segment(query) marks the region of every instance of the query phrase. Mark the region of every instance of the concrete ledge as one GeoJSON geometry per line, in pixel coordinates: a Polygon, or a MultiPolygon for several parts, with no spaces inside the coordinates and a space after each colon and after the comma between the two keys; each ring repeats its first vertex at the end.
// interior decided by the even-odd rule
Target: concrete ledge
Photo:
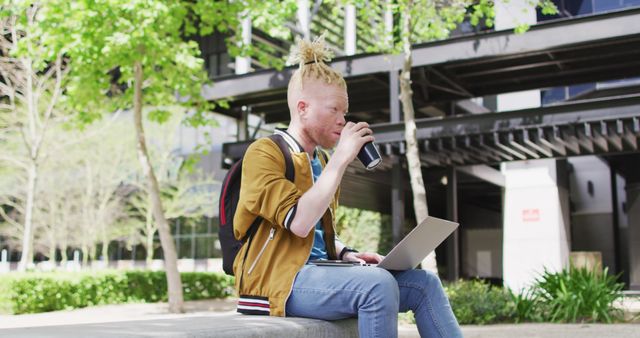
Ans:
{"type": "Polygon", "coordinates": [[[195,315],[181,318],[177,318],[89,324],[48,326],[0,330],[0,336],[17,337],[161,337],[194,337],[203,338],[208,337],[225,338],[248,337],[256,338],[261,337],[278,337],[297,338],[316,337],[321,338],[344,337],[358,337],[357,319],[342,320],[333,322],[301,318],[287,318],[260,316],[249,316],[237,314],[219,314],[217,315],[195,315]]]}

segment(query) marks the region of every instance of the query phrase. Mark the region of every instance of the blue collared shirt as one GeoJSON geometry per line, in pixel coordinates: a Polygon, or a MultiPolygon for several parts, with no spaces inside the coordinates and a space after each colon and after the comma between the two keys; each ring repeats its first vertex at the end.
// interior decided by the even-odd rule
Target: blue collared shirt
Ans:
{"type": "MultiPolygon", "coordinates": [[[[324,238],[324,231],[322,227],[321,221],[317,221],[314,232],[314,242],[309,259],[309,260],[324,259],[328,259],[328,255],[326,249],[326,244],[324,238]]],[[[322,165],[318,157],[318,151],[316,151],[314,157],[311,161],[311,165],[313,173],[313,179],[314,183],[317,181],[322,171],[322,165]]]]}

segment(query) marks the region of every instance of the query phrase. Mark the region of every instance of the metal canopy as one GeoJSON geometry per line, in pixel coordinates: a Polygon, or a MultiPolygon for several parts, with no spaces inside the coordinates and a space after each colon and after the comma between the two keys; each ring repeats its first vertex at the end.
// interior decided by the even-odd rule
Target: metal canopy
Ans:
{"type": "MultiPolygon", "coordinates": [[[[576,101],[554,106],[493,114],[485,109],[476,109],[468,98],[513,91],[640,76],[640,8],[619,12],[539,24],[522,36],[508,31],[496,32],[452,39],[415,46],[413,58],[412,81],[422,164],[430,169],[423,172],[426,184],[435,184],[443,174],[442,166],[455,166],[496,163],[515,160],[595,154],[610,155],[638,151],[640,104],[637,87],[612,88],[586,93],[576,101]],[[468,115],[458,115],[462,110],[468,115]]],[[[350,118],[375,123],[374,132],[386,165],[393,162],[390,157],[405,153],[403,124],[390,124],[390,72],[400,70],[401,58],[382,55],[361,55],[336,59],[332,66],[342,71],[348,84],[350,100],[350,118]]],[[[267,123],[288,121],[289,117],[286,101],[286,87],[292,69],[286,69],[280,72],[270,70],[218,79],[213,87],[203,87],[203,95],[210,100],[227,98],[231,107],[222,113],[239,118],[242,105],[251,106],[253,113],[261,114],[267,123]]],[[[342,184],[341,202],[347,206],[390,212],[391,199],[391,167],[387,165],[368,173],[356,160],[346,172],[342,184]]],[[[222,153],[231,160],[239,157],[244,151],[245,144],[226,144],[222,153]]],[[[402,180],[408,185],[405,171],[402,180]]]]}
{"type": "MultiPolygon", "coordinates": [[[[454,166],[476,164],[491,164],[508,161],[600,154],[609,154],[638,151],[638,139],[640,135],[640,94],[614,98],[586,100],[546,107],[506,112],[454,117],[443,119],[425,119],[417,121],[417,137],[421,146],[421,158],[424,166],[454,166]]],[[[395,153],[402,152],[400,145],[404,142],[404,125],[400,123],[394,124],[381,124],[373,127],[378,145],[391,145],[382,147],[383,151],[395,153]]]]}
{"type": "MultiPolygon", "coordinates": [[[[640,8],[605,14],[540,23],[524,34],[518,35],[510,31],[492,32],[456,38],[415,46],[413,53],[412,81],[413,97],[417,117],[452,115],[455,111],[450,102],[480,96],[516,91],[640,76],[640,8]]],[[[376,54],[337,58],[331,66],[343,72],[348,85],[350,100],[350,118],[375,123],[389,122],[389,72],[400,70],[402,57],[376,54]]],[[[266,70],[248,74],[217,79],[214,86],[202,88],[204,97],[211,100],[224,98],[229,100],[230,108],[218,112],[239,118],[241,106],[251,106],[254,113],[263,115],[267,123],[287,121],[289,117],[286,101],[286,86],[293,70],[289,68],[282,71],[266,70]]]]}
{"type": "MultiPolygon", "coordinates": [[[[423,167],[463,166],[478,164],[496,164],[502,162],[546,158],[558,158],[583,155],[612,155],[637,152],[640,141],[640,94],[612,98],[585,100],[546,107],[498,113],[492,113],[444,118],[417,119],[417,136],[420,147],[420,156],[423,167]]],[[[402,123],[373,125],[377,145],[383,155],[383,164],[370,173],[357,160],[350,165],[343,180],[341,201],[348,206],[377,210],[385,212],[389,211],[391,184],[391,157],[405,154],[404,127],[402,123]]],[[[240,158],[251,141],[223,144],[223,156],[229,164],[240,158]]]]}

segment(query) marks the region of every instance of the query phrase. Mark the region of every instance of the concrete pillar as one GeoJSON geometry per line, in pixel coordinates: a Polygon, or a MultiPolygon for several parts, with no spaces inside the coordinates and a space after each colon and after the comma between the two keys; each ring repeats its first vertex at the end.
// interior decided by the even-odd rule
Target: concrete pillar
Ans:
{"type": "Polygon", "coordinates": [[[640,182],[629,183],[628,181],[625,189],[627,194],[627,205],[628,227],[628,249],[629,269],[628,273],[629,279],[629,288],[632,290],[640,290],[640,182]]]}
{"type": "Polygon", "coordinates": [[[391,70],[389,73],[389,86],[390,108],[390,123],[396,123],[400,122],[402,118],[401,114],[399,94],[399,72],[396,70],[391,70]]]}
{"type": "Polygon", "coordinates": [[[251,106],[243,106],[241,111],[241,115],[239,119],[237,119],[237,141],[244,141],[249,139],[249,118],[251,111],[251,106]]]}
{"type": "Polygon", "coordinates": [[[392,169],[392,183],[391,192],[392,214],[392,237],[394,245],[400,242],[403,236],[405,213],[405,198],[403,174],[404,171],[401,165],[400,157],[395,155],[390,155],[393,164],[392,169]]]}
{"type": "Polygon", "coordinates": [[[345,55],[354,55],[356,52],[356,10],[355,5],[351,4],[345,5],[345,13],[344,36],[344,49],[345,55]]]}
{"type": "Polygon", "coordinates": [[[618,272],[622,272],[621,281],[628,285],[629,285],[629,260],[629,237],[628,233],[629,229],[629,221],[627,203],[627,180],[619,173],[615,173],[615,202],[614,211],[616,216],[616,223],[618,234],[617,239],[615,244],[616,248],[616,255],[618,259],[618,272]]]}
{"type": "Polygon", "coordinates": [[[596,156],[569,157],[568,162],[573,169],[569,177],[572,206],[571,215],[572,251],[580,251],[601,252],[603,267],[608,267],[611,274],[615,274],[617,270],[615,251],[615,240],[611,174],[611,169],[606,161],[596,156]]]}
{"type": "MultiPolygon", "coordinates": [[[[513,0],[505,1],[499,0],[495,2],[495,30],[502,30],[511,29],[520,24],[527,24],[532,25],[537,23],[537,17],[535,8],[535,4],[525,0],[513,0]]],[[[541,105],[540,90],[527,90],[529,91],[513,92],[514,93],[501,94],[497,96],[497,111],[502,111],[533,107],[538,107],[541,105]]]]}
{"type": "MultiPolygon", "coordinates": [[[[447,240],[447,279],[450,281],[454,281],[460,278],[460,227],[451,234],[447,240]]],[[[447,171],[447,219],[458,223],[458,182],[457,173],[455,167],[449,167],[447,171]]]]}
{"type": "Polygon", "coordinates": [[[535,4],[527,0],[510,0],[506,1],[502,0],[496,0],[494,5],[495,13],[495,23],[494,21],[495,30],[500,30],[511,29],[521,24],[535,24],[537,21],[537,16],[535,8],[535,4]]]}
{"type": "MultiPolygon", "coordinates": [[[[242,36],[242,44],[247,45],[251,44],[252,30],[252,25],[251,18],[243,13],[240,18],[241,22],[242,36]]],[[[238,56],[240,57],[236,57],[235,64],[235,74],[243,74],[248,73],[251,69],[251,57],[242,57],[238,56]]]]}
{"type": "MultiPolygon", "coordinates": [[[[392,155],[391,158],[393,164],[392,171],[392,187],[391,192],[392,214],[392,232],[394,245],[402,239],[404,226],[405,214],[405,198],[403,172],[406,170],[402,168],[401,161],[401,156],[392,155]]],[[[401,121],[400,112],[399,87],[399,72],[391,70],[389,74],[389,86],[390,90],[389,94],[390,120],[391,123],[397,123],[401,121]]]]}
{"type": "Polygon", "coordinates": [[[503,262],[504,284],[516,292],[531,285],[536,277],[546,269],[550,271],[558,271],[568,266],[570,246],[569,224],[569,193],[567,187],[566,161],[558,161],[551,159],[503,163],[501,168],[505,178],[503,237],[503,262]]]}
{"type": "MultiPolygon", "coordinates": [[[[559,270],[567,264],[570,247],[567,232],[569,226],[568,195],[567,189],[558,187],[556,160],[540,160],[502,164],[502,170],[505,175],[504,210],[503,263],[503,277],[505,285],[517,291],[531,284],[538,273],[542,272],[543,267],[553,270],[559,270]]],[[[534,5],[525,0],[496,0],[495,5],[495,30],[511,29],[520,24],[535,24],[537,20],[534,5]]],[[[496,95],[496,112],[538,107],[541,101],[539,89],[496,95]]]]}

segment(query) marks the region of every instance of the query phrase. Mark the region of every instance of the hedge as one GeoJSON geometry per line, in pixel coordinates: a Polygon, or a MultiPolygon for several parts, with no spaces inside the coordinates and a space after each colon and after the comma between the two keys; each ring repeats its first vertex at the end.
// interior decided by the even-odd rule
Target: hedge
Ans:
{"type": "MultiPolygon", "coordinates": [[[[167,301],[167,287],[165,271],[106,271],[108,272],[60,273],[62,272],[11,274],[0,277],[0,290],[4,293],[0,297],[0,312],[17,314],[42,312],[71,309],[103,304],[112,304],[134,302],[162,302],[167,301]]],[[[233,278],[219,273],[191,272],[181,274],[184,296],[184,300],[192,300],[216,298],[225,298],[233,293],[233,278]]]]}

